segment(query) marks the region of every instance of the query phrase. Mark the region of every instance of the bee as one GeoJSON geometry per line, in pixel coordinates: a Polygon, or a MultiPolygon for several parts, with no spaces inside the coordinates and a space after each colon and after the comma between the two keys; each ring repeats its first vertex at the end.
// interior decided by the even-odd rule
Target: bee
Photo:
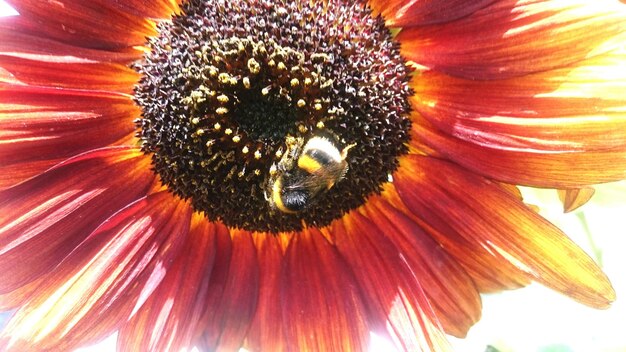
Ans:
{"type": "Polygon", "coordinates": [[[315,202],[318,196],[331,188],[338,182],[343,179],[348,170],[347,154],[354,144],[341,148],[338,139],[329,133],[319,133],[307,139],[290,137],[287,138],[287,150],[282,156],[279,162],[271,167],[269,180],[266,191],[266,198],[272,209],[277,209],[285,213],[296,213],[302,211],[315,202]]]}

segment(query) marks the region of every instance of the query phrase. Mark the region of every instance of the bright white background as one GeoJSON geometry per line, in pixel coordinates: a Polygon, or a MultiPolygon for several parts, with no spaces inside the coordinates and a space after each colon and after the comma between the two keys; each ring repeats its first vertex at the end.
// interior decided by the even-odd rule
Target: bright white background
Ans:
{"type": "MultiPolygon", "coordinates": [[[[618,299],[610,309],[602,311],[587,308],[538,285],[515,291],[483,296],[483,316],[480,322],[473,327],[466,339],[450,339],[456,351],[482,352],[490,345],[502,352],[611,352],[626,351],[626,297],[626,264],[626,183],[623,182],[599,187],[595,198],[580,211],[563,215],[554,191],[525,190],[526,202],[541,206],[543,215],[560,227],[599,262],[612,281],[617,293],[618,299]]],[[[110,352],[115,350],[115,340],[110,338],[98,345],[82,349],[81,352],[110,352]]],[[[373,336],[371,351],[393,351],[386,341],[373,336]]],[[[12,15],[14,11],[0,0],[0,15],[12,15]]],[[[0,314],[0,326],[3,319],[0,314]]]]}

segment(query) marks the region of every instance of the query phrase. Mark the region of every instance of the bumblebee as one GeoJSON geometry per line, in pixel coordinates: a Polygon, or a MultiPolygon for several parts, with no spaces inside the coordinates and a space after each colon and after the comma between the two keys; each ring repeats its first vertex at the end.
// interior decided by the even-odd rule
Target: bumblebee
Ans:
{"type": "Polygon", "coordinates": [[[271,167],[269,180],[266,192],[266,198],[272,208],[287,213],[296,213],[304,210],[315,201],[318,196],[331,188],[344,177],[348,170],[347,154],[354,144],[341,148],[337,139],[332,135],[324,133],[311,136],[305,143],[304,138],[287,137],[287,151],[282,156],[279,162],[271,167]]]}

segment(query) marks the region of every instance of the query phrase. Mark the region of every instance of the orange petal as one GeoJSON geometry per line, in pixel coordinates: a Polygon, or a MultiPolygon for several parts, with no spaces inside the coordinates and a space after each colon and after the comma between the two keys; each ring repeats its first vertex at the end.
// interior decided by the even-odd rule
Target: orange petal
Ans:
{"type": "Polygon", "coordinates": [[[0,189],[13,185],[44,171],[60,161],[86,151],[114,144],[128,136],[133,134],[135,127],[132,121],[140,113],[128,97],[92,91],[68,90],[12,85],[0,85],[0,151],[0,189]]]}
{"type": "Polygon", "coordinates": [[[236,351],[240,348],[251,323],[257,306],[259,287],[259,265],[255,247],[250,233],[242,230],[231,230],[230,236],[225,228],[221,224],[217,234],[217,254],[211,278],[205,312],[201,321],[204,321],[204,330],[201,339],[202,349],[212,350],[236,351]]]}
{"type": "Polygon", "coordinates": [[[368,216],[394,244],[419,282],[435,313],[446,333],[459,337],[464,337],[471,326],[480,319],[481,311],[481,302],[480,297],[473,281],[460,264],[452,257],[415,222],[408,216],[384,200],[384,192],[382,197],[372,197],[365,206],[368,216]]]}
{"type": "Polygon", "coordinates": [[[185,242],[189,230],[190,208],[165,191],[147,197],[136,202],[114,215],[90,235],[57,267],[42,282],[35,297],[17,311],[3,332],[1,338],[5,348],[11,351],[40,350],[71,350],[77,346],[95,342],[109,335],[131,317],[149,297],[162,280],[185,242]]]}
{"type": "Polygon", "coordinates": [[[163,281],[137,313],[119,332],[118,341],[118,351],[174,351],[191,350],[198,326],[203,326],[204,322],[200,320],[206,300],[212,267],[215,256],[216,244],[215,235],[216,227],[207,220],[203,215],[196,213],[193,218],[187,242],[173,265],[168,271],[163,281]]]}
{"type": "Polygon", "coordinates": [[[583,188],[560,190],[558,191],[559,197],[563,204],[564,212],[570,212],[580,207],[588,202],[592,197],[595,192],[595,189],[591,187],[585,187],[583,188]]]}
{"type": "Polygon", "coordinates": [[[450,0],[446,1],[438,0],[415,0],[411,1],[403,0],[369,0],[370,6],[374,9],[376,13],[381,13],[385,19],[388,27],[405,27],[418,26],[452,21],[467,16],[472,13],[487,6],[496,0],[476,0],[469,2],[465,0],[450,0]]]}
{"type": "Polygon", "coordinates": [[[338,249],[349,265],[354,268],[355,277],[363,293],[366,305],[370,308],[374,328],[387,330],[399,348],[406,351],[449,350],[450,347],[420,283],[422,277],[413,274],[397,249],[379,228],[380,224],[374,223],[356,212],[351,212],[340,221],[334,222],[330,229],[338,249]]]}
{"type": "Polygon", "coordinates": [[[623,24],[626,19],[626,6],[615,1],[560,0],[554,1],[530,0],[526,1],[506,0],[496,2],[459,20],[439,25],[413,27],[402,30],[397,39],[402,43],[401,50],[406,58],[424,66],[453,75],[473,79],[499,79],[568,66],[580,60],[612,49],[622,44],[625,39],[626,29],[623,24]]]}
{"type": "MultiPolygon", "coordinates": [[[[610,150],[621,150],[626,153],[626,62],[626,47],[621,50],[601,55],[579,62],[574,66],[506,80],[482,81],[459,79],[435,72],[425,72],[411,82],[415,93],[411,104],[423,117],[440,130],[454,137],[474,144],[496,149],[540,153],[563,153],[610,150]]],[[[621,167],[626,169],[626,158],[621,167]]]]}
{"type": "MultiPolygon", "coordinates": [[[[615,299],[615,293],[608,279],[594,261],[557,228],[528,208],[518,199],[495,183],[460,168],[451,163],[426,157],[408,156],[394,179],[398,193],[408,208],[428,224],[439,231],[460,236],[469,243],[477,244],[493,254],[492,264],[499,265],[507,262],[514,265],[529,277],[582,303],[597,308],[605,308],[615,299]]],[[[474,260],[481,260],[469,247],[466,255],[474,260]]]]}
{"type": "Polygon", "coordinates": [[[366,351],[369,334],[369,329],[365,307],[350,269],[335,250],[318,230],[312,228],[294,236],[286,252],[282,271],[281,288],[282,315],[287,344],[292,351],[366,351]]]}
{"type": "Polygon", "coordinates": [[[0,270],[3,274],[0,283],[0,293],[12,291],[48,272],[59,263],[101,223],[116,212],[136,200],[146,195],[150,186],[154,179],[154,175],[148,171],[150,161],[138,149],[124,148],[109,148],[91,152],[69,161],[31,180],[0,193],[0,247],[0,270]]]}
{"type": "MultiPolygon", "coordinates": [[[[282,319],[280,288],[280,273],[283,260],[283,254],[279,240],[276,236],[264,233],[255,234],[255,241],[259,260],[260,282],[258,306],[253,322],[248,333],[247,341],[248,349],[252,351],[264,351],[281,352],[289,350],[285,343],[284,329],[282,319]]],[[[292,235],[280,234],[281,237],[289,237],[292,235]]]]}
{"type": "Polygon", "coordinates": [[[436,150],[438,154],[478,174],[507,183],[537,187],[550,188],[580,188],[588,185],[614,181],[626,178],[626,151],[619,148],[604,150],[561,153],[538,153],[534,151],[516,151],[497,149],[479,145],[450,136],[421,123],[413,125],[414,138],[436,150]]]}
{"type": "Polygon", "coordinates": [[[9,4],[19,12],[21,16],[32,22],[34,32],[39,33],[44,33],[50,38],[77,46],[92,48],[108,49],[125,48],[145,44],[145,38],[156,34],[154,23],[146,19],[121,10],[111,5],[115,2],[92,1],[88,2],[72,0],[57,0],[53,2],[43,2],[35,0],[6,0],[9,4]]]}

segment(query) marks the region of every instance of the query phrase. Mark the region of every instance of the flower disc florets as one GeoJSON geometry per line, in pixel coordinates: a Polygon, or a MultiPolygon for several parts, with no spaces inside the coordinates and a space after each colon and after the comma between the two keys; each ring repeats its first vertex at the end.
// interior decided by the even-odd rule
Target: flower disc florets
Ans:
{"type": "Polygon", "coordinates": [[[411,93],[408,82],[410,72],[381,17],[373,17],[365,2],[343,1],[235,1],[200,0],[184,3],[182,14],[159,26],[159,35],[150,40],[150,51],[136,69],[143,75],[134,95],[144,114],[138,121],[143,150],[152,156],[154,168],[165,185],[181,198],[189,199],[196,210],[204,213],[208,219],[221,221],[230,226],[255,231],[292,231],[307,226],[323,226],[362,204],[367,196],[378,191],[397,166],[397,157],[405,152],[410,127],[408,98],[411,93]],[[306,141],[318,135],[328,136],[346,151],[347,172],[319,193],[301,212],[283,212],[271,205],[271,180],[275,179],[276,168],[289,152],[294,153],[293,141],[306,141]]]}

